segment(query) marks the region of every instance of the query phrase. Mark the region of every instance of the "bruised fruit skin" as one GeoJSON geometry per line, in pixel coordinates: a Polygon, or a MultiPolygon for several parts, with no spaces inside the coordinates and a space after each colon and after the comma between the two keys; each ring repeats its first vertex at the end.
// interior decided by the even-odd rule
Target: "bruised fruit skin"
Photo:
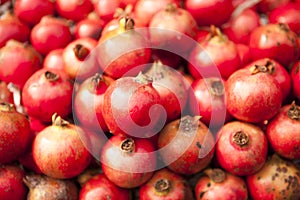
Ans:
{"type": "Polygon", "coordinates": [[[139,196],[140,200],[165,200],[169,199],[176,200],[189,200],[193,199],[193,196],[192,191],[188,183],[184,178],[177,174],[165,168],[160,170],[156,171],[150,180],[140,187],[139,194],[139,196]]]}
{"type": "Polygon", "coordinates": [[[23,179],[25,175],[25,173],[19,166],[13,165],[1,165],[0,168],[0,195],[1,199],[6,200],[25,200],[26,198],[27,193],[27,189],[24,183],[23,184],[23,179]]]}
{"type": "Polygon", "coordinates": [[[300,170],[291,162],[280,158],[277,154],[273,154],[270,158],[265,164],[261,170],[254,174],[247,177],[246,180],[248,188],[249,193],[251,197],[251,199],[255,200],[259,200],[263,199],[265,200],[282,199],[300,199],[300,170]]]}
{"type": "Polygon", "coordinates": [[[33,158],[35,162],[41,171],[46,175],[53,178],[64,179],[71,178],[76,176],[80,174],[89,164],[92,158],[92,157],[81,141],[80,135],[84,134],[81,128],[62,119],[58,116],[54,114],[53,117],[53,124],[47,127],[37,134],[32,147],[33,158]]]}
{"type": "Polygon", "coordinates": [[[254,125],[247,123],[238,121],[234,121],[226,124],[220,129],[217,136],[216,151],[216,159],[218,163],[224,169],[228,172],[236,175],[243,176],[252,174],[258,171],[262,167],[265,162],[267,154],[268,148],[267,139],[263,131],[258,127],[254,125]]]}
{"type": "Polygon", "coordinates": [[[79,198],[79,200],[86,200],[99,199],[120,200],[130,200],[130,194],[129,190],[121,188],[115,185],[115,184],[108,180],[106,176],[102,174],[99,174],[94,176],[85,183],[82,187],[80,191],[79,198]]]}
{"type": "Polygon", "coordinates": [[[213,169],[209,168],[209,169],[204,170],[204,174],[199,179],[195,187],[195,195],[197,200],[203,200],[205,199],[216,200],[220,199],[225,200],[248,200],[248,193],[246,184],[244,180],[240,177],[233,175],[218,168],[213,169]]]}
{"type": "Polygon", "coordinates": [[[160,131],[158,141],[158,146],[160,150],[161,148],[160,154],[164,162],[170,170],[180,174],[194,174],[200,171],[206,167],[210,162],[213,156],[215,148],[214,149],[215,142],[213,136],[205,124],[201,122],[197,116],[193,117],[188,115],[173,121],[169,123],[160,131]]]}
{"type": "Polygon", "coordinates": [[[300,158],[300,107],[293,102],[291,105],[287,105],[281,108],[280,112],[268,123],[266,134],[267,134],[268,140],[273,150],[281,156],[290,159],[296,159],[300,158]]]}

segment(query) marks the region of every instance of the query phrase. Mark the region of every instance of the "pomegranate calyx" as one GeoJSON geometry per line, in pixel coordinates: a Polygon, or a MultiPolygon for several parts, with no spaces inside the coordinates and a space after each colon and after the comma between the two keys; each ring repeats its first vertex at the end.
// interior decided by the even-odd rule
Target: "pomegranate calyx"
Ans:
{"type": "Polygon", "coordinates": [[[89,55],[90,51],[90,50],[83,45],[81,44],[76,44],[74,48],[73,49],[74,53],[76,57],[77,58],[81,61],[82,61],[89,55]]]}
{"type": "Polygon", "coordinates": [[[281,30],[285,32],[289,32],[290,30],[287,24],[283,23],[278,23],[278,25],[280,29],[281,30]]]}
{"type": "Polygon", "coordinates": [[[169,192],[171,188],[171,182],[167,179],[161,179],[157,181],[154,185],[155,191],[161,194],[165,194],[169,192]]]}
{"type": "Polygon", "coordinates": [[[121,142],[120,147],[121,151],[122,151],[126,153],[133,153],[135,150],[135,143],[133,139],[131,138],[127,138],[121,142]]]}
{"type": "Polygon", "coordinates": [[[53,82],[59,79],[59,75],[54,73],[50,71],[46,71],[44,74],[45,77],[48,81],[53,82]]]}
{"type": "Polygon", "coordinates": [[[165,76],[164,72],[165,70],[163,63],[159,60],[158,60],[154,61],[154,62],[149,70],[150,71],[147,71],[146,75],[150,77],[154,81],[158,81],[164,78],[165,76]]]}
{"type": "Polygon", "coordinates": [[[274,63],[268,60],[265,65],[255,65],[257,64],[253,65],[250,69],[251,73],[251,75],[254,75],[260,73],[264,73],[273,74],[275,70],[275,68],[274,63]]]}
{"type": "Polygon", "coordinates": [[[0,111],[9,112],[15,111],[15,106],[13,104],[6,102],[1,102],[0,105],[0,111]]]}
{"type": "Polygon", "coordinates": [[[216,81],[212,81],[210,85],[209,90],[210,94],[214,95],[215,96],[220,96],[224,95],[224,86],[221,80],[214,80],[216,81]]]}
{"type": "Polygon", "coordinates": [[[57,115],[59,114],[55,113],[52,115],[52,123],[53,125],[63,127],[69,125],[69,122],[63,119],[59,116],[57,115]]]}
{"type": "Polygon", "coordinates": [[[197,130],[199,126],[199,121],[201,117],[202,116],[194,116],[194,117],[187,115],[188,116],[184,116],[180,121],[179,126],[179,130],[183,132],[185,135],[190,136],[194,135],[197,130]]]}
{"type": "Polygon", "coordinates": [[[32,189],[36,187],[36,186],[40,184],[41,180],[40,176],[36,175],[26,175],[23,179],[24,184],[30,189],[32,189]]]}
{"type": "Polygon", "coordinates": [[[134,21],[131,17],[125,16],[123,18],[122,16],[119,20],[119,26],[121,31],[125,31],[134,29],[134,25],[135,25],[134,21]]]}
{"type": "Polygon", "coordinates": [[[166,6],[165,11],[171,13],[178,11],[177,10],[177,5],[174,3],[168,3],[166,6]]]}
{"type": "Polygon", "coordinates": [[[221,32],[221,30],[214,25],[211,25],[210,27],[210,31],[207,37],[209,41],[210,40],[211,40],[216,37],[217,38],[219,38],[219,41],[222,42],[226,41],[227,37],[221,32]]]}
{"type": "Polygon", "coordinates": [[[105,81],[102,75],[98,73],[96,73],[91,79],[90,86],[89,84],[90,88],[89,86],[90,91],[96,91],[94,90],[99,89],[101,84],[99,83],[104,82],[105,84],[105,81]]]}
{"type": "Polygon", "coordinates": [[[287,110],[287,115],[290,119],[295,120],[297,120],[298,121],[300,117],[300,110],[296,104],[295,101],[293,101],[288,111],[287,110]]]}
{"type": "Polygon", "coordinates": [[[148,84],[153,82],[153,79],[146,74],[143,74],[141,71],[134,79],[135,82],[143,84],[148,84]]]}
{"type": "Polygon", "coordinates": [[[126,9],[118,8],[117,8],[113,16],[114,18],[118,19],[118,18],[120,19],[122,17],[130,16],[130,15],[132,12],[133,8],[132,4],[128,4],[125,8],[126,9]]]}
{"type": "Polygon", "coordinates": [[[234,133],[233,138],[233,142],[241,147],[242,147],[248,144],[249,140],[249,138],[248,134],[244,133],[246,132],[240,131],[238,131],[234,133]]]}
{"type": "Polygon", "coordinates": [[[224,181],[226,178],[226,174],[223,170],[216,168],[214,169],[209,169],[205,170],[205,174],[214,182],[216,183],[220,183],[224,181]]]}

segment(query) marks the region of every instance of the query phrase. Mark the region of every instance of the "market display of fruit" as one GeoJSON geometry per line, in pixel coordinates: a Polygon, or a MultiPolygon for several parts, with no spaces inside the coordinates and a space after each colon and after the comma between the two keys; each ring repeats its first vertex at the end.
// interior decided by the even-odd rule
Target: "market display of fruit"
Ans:
{"type": "Polygon", "coordinates": [[[215,200],[300,200],[300,0],[0,0],[0,200],[215,200]]]}

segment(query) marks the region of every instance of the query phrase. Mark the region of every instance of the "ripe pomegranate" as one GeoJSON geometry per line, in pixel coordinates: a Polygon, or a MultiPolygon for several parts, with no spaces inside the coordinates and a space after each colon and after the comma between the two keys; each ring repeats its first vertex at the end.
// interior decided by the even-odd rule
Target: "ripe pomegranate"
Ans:
{"type": "Polygon", "coordinates": [[[30,30],[28,26],[21,22],[20,21],[16,16],[9,11],[6,11],[0,18],[0,30],[1,34],[0,41],[0,47],[1,49],[5,45],[8,40],[13,39],[18,41],[23,42],[27,41],[30,35],[30,30]]]}
{"type": "Polygon", "coordinates": [[[240,120],[248,122],[260,122],[270,119],[277,114],[281,106],[282,100],[282,94],[280,86],[277,80],[271,75],[267,73],[267,67],[265,66],[254,65],[254,67],[246,69],[241,69],[237,71],[229,77],[225,84],[225,93],[226,97],[227,109],[232,116],[240,120]],[[264,80],[263,82],[260,80],[264,80]]]}
{"type": "Polygon", "coordinates": [[[234,121],[226,124],[219,130],[217,138],[216,149],[216,159],[219,165],[228,172],[236,175],[243,176],[252,174],[258,171],[262,167],[265,162],[267,154],[268,148],[267,138],[262,130],[257,126],[253,125],[249,123],[238,121],[234,121]]]}
{"type": "Polygon", "coordinates": [[[71,42],[72,38],[72,34],[71,34],[69,26],[66,20],[62,18],[56,18],[53,16],[43,16],[39,23],[34,26],[31,32],[30,39],[32,45],[37,51],[43,55],[45,55],[51,51],[52,50],[60,48],[64,48],[65,46],[71,42]]]}
{"type": "Polygon", "coordinates": [[[32,152],[34,160],[41,171],[46,175],[53,178],[66,179],[74,177],[78,175],[86,169],[90,162],[92,157],[81,141],[80,136],[84,134],[81,128],[62,119],[61,117],[54,114],[53,117],[53,124],[47,127],[40,132],[38,134],[35,138],[32,147],[32,152]]]}
{"type": "Polygon", "coordinates": [[[102,19],[106,22],[107,22],[113,18],[114,13],[116,9],[120,7],[120,0],[95,0],[94,3],[94,9],[95,11],[99,16],[102,19]]]}
{"type": "Polygon", "coordinates": [[[76,39],[87,37],[97,40],[100,38],[104,25],[104,21],[100,19],[91,19],[87,18],[87,19],[80,20],[77,24],[76,22],[74,33],[76,39]]]}
{"type": "Polygon", "coordinates": [[[163,200],[167,199],[178,200],[189,200],[193,199],[193,196],[192,191],[189,185],[188,184],[187,180],[173,172],[169,171],[169,170],[165,168],[155,172],[151,179],[141,186],[139,190],[139,199],[142,200],[163,200]]]}
{"type": "Polygon", "coordinates": [[[165,164],[170,169],[176,173],[183,174],[194,174],[199,172],[203,169],[208,166],[208,165],[212,159],[214,152],[214,146],[215,142],[213,136],[205,124],[201,122],[197,116],[193,117],[188,115],[173,121],[169,123],[160,131],[158,141],[159,152],[165,164]]]}
{"type": "Polygon", "coordinates": [[[27,196],[27,200],[53,199],[70,200],[77,200],[78,198],[78,189],[76,185],[73,181],[69,180],[60,180],[45,176],[41,175],[37,175],[33,174],[34,175],[26,175],[23,180],[27,187],[29,188],[29,192],[27,196]]]}
{"type": "Polygon", "coordinates": [[[192,76],[196,79],[202,77],[209,78],[207,77],[216,76],[219,74],[225,79],[226,79],[235,71],[240,68],[241,60],[238,53],[236,45],[231,41],[227,37],[227,36],[222,33],[219,28],[212,26],[210,32],[207,36],[205,40],[201,41],[192,51],[189,58],[189,62],[188,69],[192,76]],[[218,69],[218,74],[214,69],[213,71],[214,67],[218,69]]]}
{"type": "Polygon", "coordinates": [[[62,54],[64,49],[56,49],[51,51],[44,57],[43,64],[43,68],[50,70],[54,69],[55,70],[64,70],[64,66],[62,54]]]}
{"type": "Polygon", "coordinates": [[[208,26],[212,25],[219,26],[228,21],[234,9],[232,0],[185,0],[184,3],[186,10],[191,13],[194,18],[196,19],[198,26],[208,26]]]}
{"type": "Polygon", "coordinates": [[[30,129],[29,122],[26,117],[26,116],[16,111],[14,105],[4,102],[0,102],[0,118],[1,122],[0,131],[0,137],[2,142],[0,146],[0,163],[2,164],[9,163],[16,160],[24,153],[28,146],[30,141],[31,135],[30,129]]]}
{"type": "Polygon", "coordinates": [[[9,103],[14,104],[13,94],[8,88],[8,86],[6,82],[2,81],[0,81],[0,102],[5,102],[9,103]]]}
{"type": "Polygon", "coordinates": [[[30,45],[26,43],[22,43],[15,40],[9,40],[4,47],[0,49],[0,55],[1,53],[0,62],[0,79],[8,83],[12,82],[21,89],[24,85],[28,78],[36,71],[41,67],[41,55],[35,51],[35,49],[30,45]]]}
{"type": "Polygon", "coordinates": [[[107,178],[115,184],[120,187],[127,188],[133,188],[137,187],[141,185],[150,179],[156,166],[156,155],[154,146],[149,140],[145,139],[135,139],[127,137],[123,135],[119,134],[114,136],[110,138],[103,148],[101,155],[101,163],[102,169],[107,178]]]}
{"type": "Polygon", "coordinates": [[[75,21],[79,21],[87,17],[89,13],[93,10],[93,5],[91,1],[92,0],[71,0],[73,1],[67,0],[56,0],[55,2],[55,6],[56,10],[61,17],[75,21]]]}
{"type": "Polygon", "coordinates": [[[209,168],[204,171],[202,176],[198,180],[195,189],[195,195],[197,200],[208,199],[215,200],[219,199],[228,200],[248,200],[248,193],[245,181],[240,177],[231,174],[218,168],[213,169],[209,168]]]}
{"type": "Polygon", "coordinates": [[[288,159],[296,159],[300,158],[300,143],[299,130],[300,122],[299,124],[300,112],[300,107],[293,102],[291,105],[286,105],[282,107],[279,113],[268,123],[266,132],[270,145],[275,152],[281,156],[288,159]]]}
{"type": "Polygon", "coordinates": [[[14,12],[19,19],[23,22],[31,26],[32,26],[36,24],[40,21],[43,16],[50,15],[54,15],[55,13],[55,2],[51,0],[16,0],[14,4],[14,12]]]}
{"type": "Polygon", "coordinates": [[[6,200],[24,200],[26,199],[27,189],[23,182],[23,179],[25,175],[25,173],[23,169],[16,165],[1,165],[0,168],[0,195],[1,199],[6,200]]]}
{"type": "Polygon", "coordinates": [[[287,68],[292,62],[296,61],[299,55],[299,44],[296,33],[292,32],[286,24],[282,23],[276,24],[269,24],[255,28],[251,33],[249,43],[250,50],[251,56],[253,60],[269,57],[269,58],[274,59],[279,62],[287,68]]]}
{"type": "Polygon", "coordinates": [[[123,77],[116,80],[109,86],[104,94],[104,97],[102,109],[102,114],[110,132],[116,135],[119,134],[125,134],[137,137],[149,137],[155,134],[154,129],[162,127],[164,125],[161,119],[166,116],[162,115],[162,109],[160,103],[161,103],[159,94],[145,75],[140,74],[136,77],[123,77]]]}
{"type": "Polygon", "coordinates": [[[263,200],[282,199],[300,199],[300,170],[292,162],[285,160],[281,158],[276,154],[275,154],[270,157],[261,170],[254,174],[247,177],[246,179],[249,193],[250,193],[251,199],[256,200],[265,199],[263,200]]]}
{"type": "Polygon", "coordinates": [[[64,71],[72,78],[81,81],[91,76],[100,70],[96,60],[93,55],[92,52],[96,47],[98,43],[97,40],[95,40],[91,38],[81,38],[79,39],[74,40],[65,47],[62,55],[63,59],[64,67],[64,71]]]}
{"type": "Polygon", "coordinates": [[[299,101],[300,99],[300,69],[299,71],[300,67],[300,61],[296,62],[293,66],[290,74],[291,74],[292,79],[293,93],[299,101]]]}
{"type": "Polygon", "coordinates": [[[151,50],[148,45],[149,45],[149,41],[146,39],[145,34],[140,33],[134,29],[134,22],[132,18],[126,17],[122,17],[119,22],[119,28],[110,31],[102,35],[99,41],[99,46],[97,49],[98,53],[97,55],[98,61],[100,65],[104,72],[109,76],[113,78],[119,78],[124,75],[129,76],[134,76],[138,74],[145,66],[150,60],[151,56],[151,50]]]}
{"type": "Polygon", "coordinates": [[[64,117],[68,116],[71,112],[72,100],[73,86],[68,76],[62,71],[54,70],[40,69],[31,76],[26,82],[22,91],[22,102],[25,109],[30,116],[38,118],[44,122],[51,122],[52,116],[54,113],[58,113],[60,116],[64,117]]]}
{"type": "Polygon", "coordinates": [[[107,179],[107,177],[103,174],[99,174],[94,176],[85,183],[82,187],[80,191],[79,198],[79,200],[103,199],[118,200],[130,200],[130,194],[129,190],[121,188],[117,186],[113,183],[107,179]]]}

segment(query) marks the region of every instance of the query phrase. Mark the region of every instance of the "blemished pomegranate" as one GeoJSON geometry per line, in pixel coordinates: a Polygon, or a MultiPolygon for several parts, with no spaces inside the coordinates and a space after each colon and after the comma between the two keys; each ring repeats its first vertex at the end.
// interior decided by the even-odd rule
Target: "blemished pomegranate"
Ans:
{"type": "Polygon", "coordinates": [[[80,135],[84,134],[81,128],[62,119],[61,117],[54,114],[53,117],[53,124],[47,127],[37,134],[34,140],[32,147],[32,152],[34,160],[37,165],[42,172],[46,175],[53,178],[64,179],[72,178],[78,175],[84,171],[89,164],[92,158],[89,152],[85,147],[81,140],[80,135]]]}
{"type": "Polygon", "coordinates": [[[62,117],[66,117],[71,113],[72,109],[72,103],[73,85],[70,80],[69,76],[68,76],[62,71],[56,70],[40,69],[31,76],[26,82],[24,87],[22,91],[22,102],[27,114],[31,116],[39,119],[44,122],[51,122],[53,113],[58,113],[62,117]]]}
{"type": "Polygon", "coordinates": [[[189,200],[193,199],[193,196],[191,188],[188,183],[186,179],[179,175],[165,168],[155,172],[151,179],[141,186],[139,190],[139,196],[140,200],[164,200],[168,199],[177,200],[189,200]]]}
{"type": "Polygon", "coordinates": [[[271,75],[267,73],[268,71],[266,66],[253,65],[253,67],[246,69],[242,69],[238,70],[231,75],[225,84],[225,93],[226,97],[227,109],[232,116],[240,120],[248,122],[252,122],[256,123],[271,119],[273,117],[277,114],[281,106],[282,100],[282,92],[279,84],[277,80],[271,75]]]}
{"type": "Polygon", "coordinates": [[[248,189],[251,199],[255,200],[259,200],[263,199],[265,200],[282,199],[295,199],[295,200],[300,198],[300,170],[291,162],[287,160],[283,159],[276,154],[273,154],[268,160],[263,167],[263,168],[256,173],[247,177],[246,178],[247,185],[248,189]]]}
{"type": "Polygon", "coordinates": [[[181,174],[194,174],[199,172],[203,169],[208,166],[213,156],[215,148],[214,149],[215,142],[214,137],[205,124],[201,122],[197,116],[192,117],[188,115],[182,117],[169,123],[160,131],[158,141],[158,147],[160,150],[159,152],[165,165],[174,172],[181,174]]]}
{"type": "Polygon", "coordinates": [[[199,178],[195,187],[195,195],[197,200],[202,200],[206,199],[215,200],[221,199],[226,200],[248,200],[248,193],[246,184],[244,180],[240,177],[227,172],[221,169],[217,168],[209,168],[204,171],[203,175],[199,178]]]}
{"type": "Polygon", "coordinates": [[[50,199],[71,200],[77,200],[78,198],[78,188],[76,184],[71,180],[61,180],[42,175],[38,175],[32,174],[34,175],[26,175],[23,179],[24,182],[29,189],[28,195],[27,196],[27,200],[33,200],[50,199]]]}
{"type": "Polygon", "coordinates": [[[267,139],[264,133],[259,127],[249,123],[237,121],[233,121],[226,124],[220,129],[217,135],[217,142],[215,147],[216,151],[216,159],[219,165],[228,172],[239,176],[243,176],[252,174],[256,172],[261,169],[264,164],[266,160],[267,155],[268,147],[267,139]]]}
{"type": "Polygon", "coordinates": [[[85,183],[82,187],[80,191],[79,198],[79,200],[85,200],[100,199],[121,200],[130,200],[130,191],[127,189],[121,188],[117,186],[113,183],[107,179],[107,177],[103,174],[99,174],[94,176],[85,183]]]}
{"type": "Polygon", "coordinates": [[[279,113],[268,123],[267,128],[266,134],[271,147],[276,153],[285,158],[290,159],[296,159],[300,158],[300,131],[299,133],[300,127],[300,108],[294,101],[292,104],[282,107],[279,113]]]}
{"type": "Polygon", "coordinates": [[[151,178],[156,168],[156,162],[157,157],[154,146],[149,140],[145,139],[134,139],[120,134],[114,136],[110,138],[104,146],[101,155],[101,166],[104,173],[108,179],[118,186],[124,188],[134,188],[139,186],[143,184],[151,178]]]}

